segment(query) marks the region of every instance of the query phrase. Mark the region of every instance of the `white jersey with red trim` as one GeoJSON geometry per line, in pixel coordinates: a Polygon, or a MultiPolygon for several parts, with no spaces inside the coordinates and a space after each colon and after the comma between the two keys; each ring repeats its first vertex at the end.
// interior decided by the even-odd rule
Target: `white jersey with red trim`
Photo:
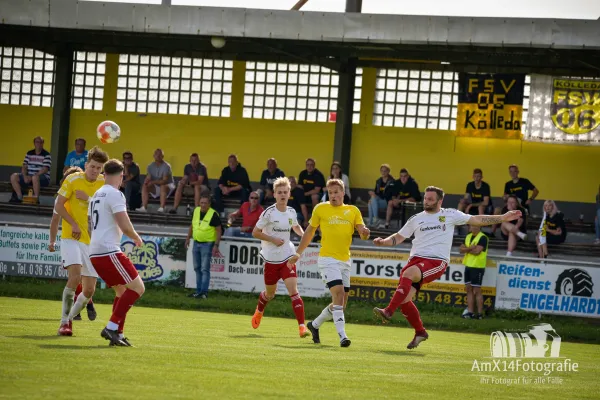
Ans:
{"type": "Polygon", "coordinates": [[[438,259],[449,261],[455,226],[467,224],[471,216],[455,209],[446,209],[442,208],[438,213],[428,213],[424,211],[411,217],[398,233],[405,238],[409,238],[414,235],[410,256],[438,259]]]}
{"type": "Polygon", "coordinates": [[[121,239],[123,234],[116,221],[113,214],[127,211],[126,202],[123,193],[111,186],[104,184],[94,195],[89,201],[88,216],[91,220],[91,239],[89,251],[91,256],[96,256],[109,254],[121,251],[121,239]]]}

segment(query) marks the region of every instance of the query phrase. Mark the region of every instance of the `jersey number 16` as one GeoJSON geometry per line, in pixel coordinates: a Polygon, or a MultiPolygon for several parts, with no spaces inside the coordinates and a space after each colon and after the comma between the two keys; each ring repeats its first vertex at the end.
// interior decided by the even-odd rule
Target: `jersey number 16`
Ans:
{"type": "Polygon", "coordinates": [[[96,200],[91,203],[91,213],[93,224],[93,230],[95,230],[98,224],[99,218],[99,213],[96,207],[100,202],[100,200],[96,200]]]}

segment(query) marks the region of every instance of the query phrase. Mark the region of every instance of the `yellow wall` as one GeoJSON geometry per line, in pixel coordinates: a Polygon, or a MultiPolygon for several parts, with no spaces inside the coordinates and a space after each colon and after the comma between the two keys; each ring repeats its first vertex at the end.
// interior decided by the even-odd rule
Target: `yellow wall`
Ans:
{"type": "MultiPolygon", "coordinates": [[[[462,194],[474,167],[483,168],[485,180],[491,185],[493,196],[500,196],[508,177],[507,166],[513,162],[520,166],[522,176],[529,178],[540,190],[540,197],[566,201],[593,202],[600,180],[600,147],[556,145],[494,139],[457,138],[449,131],[407,129],[376,127],[371,124],[375,85],[375,71],[367,68],[364,72],[361,123],[354,126],[350,175],[352,187],[371,188],[378,176],[380,163],[389,163],[396,177],[401,167],[408,168],[421,186],[434,185],[443,187],[448,193],[462,194]]],[[[277,157],[281,169],[289,175],[297,175],[304,167],[304,159],[310,156],[316,158],[318,168],[327,173],[332,160],[334,131],[334,124],[246,119],[242,118],[244,63],[235,62],[231,118],[219,118],[155,114],[141,115],[115,111],[118,56],[109,54],[107,65],[104,111],[72,110],[69,142],[80,136],[88,140],[88,148],[97,142],[95,131],[98,123],[108,118],[116,121],[122,128],[121,140],[115,144],[102,146],[114,157],[120,157],[123,150],[131,150],[143,171],[152,160],[153,150],[159,146],[163,149],[177,176],[181,175],[190,153],[197,152],[206,165],[211,178],[218,178],[221,169],[226,166],[228,153],[236,153],[254,181],[258,180],[268,157],[277,157]]],[[[0,165],[20,165],[26,151],[32,148],[32,138],[38,134],[46,137],[46,147],[50,151],[52,108],[0,105],[0,119],[3,123],[4,145],[0,147],[0,165]]]]}

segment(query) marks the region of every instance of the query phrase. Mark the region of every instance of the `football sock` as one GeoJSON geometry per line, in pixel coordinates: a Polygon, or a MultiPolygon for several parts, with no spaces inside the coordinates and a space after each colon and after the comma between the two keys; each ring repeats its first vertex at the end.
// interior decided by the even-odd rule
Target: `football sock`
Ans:
{"type": "Polygon", "coordinates": [[[126,289],[122,296],[120,298],[110,319],[110,321],[114,324],[112,328],[107,325],[108,329],[117,330],[120,323],[124,320],[127,313],[133,305],[140,297],[136,292],[130,289],[126,289]]]}
{"type": "Polygon", "coordinates": [[[62,308],[61,325],[68,323],[69,319],[69,313],[73,305],[74,300],[75,290],[67,287],[65,287],[63,291],[62,300],[62,308]]]}
{"type": "Polygon", "coordinates": [[[394,294],[389,304],[385,309],[386,313],[391,317],[397,309],[398,309],[409,294],[413,282],[410,278],[401,277],[397,289],[394,294]]]}
{"type": "Polygon", "coordinates": [[[329,305],[324,308],[319,316],[312,321],[312,324],[314,328],[318,329],[323,323],[332,319],[333,317],[332,312],[329,307],[331,307],[329,305]]]}
{"type": "Polygon", "coordinates": [[[413,301],[412,301],[402,304],[401,309],[402,313],[407,320],[417,333],[423,332],[425,330],[421,319],[420,314],[416,306],[413,301]]]}
{"type": "Polygon", "coordinates": [[[333,320],[340,339],[346,338],[347,336],[345,332],[345,322],[343,306],[339,305],[334,305],[332,310],[333,320]]]}
{"type": "MultiPolygon", "coordinates": [[[[124,327],[125,319],[127,318],[123,318],[119,324],[118,327],[118,332],[122,334],[124,327]]],[[[120,299],[121,298],[116,296],[113,302],[112,311],[114,312],[115,309],[120,299]]]]}
{"type": "Polygon", "coordinates": [[[304,304],[302,299],[299,293],[297,293],[291,296],[290,296],[292,303],[293,310],[299,325],[303,325],[305,321],[304,304]]]}
{"type": "Polygon", "coordinates": [[[73,305],[68,315],[68,319],[71,320],[77,315],[81,312],[81,311],[86,305],[89,299],[89,298],[85,297],[82,293],[80,293],[73,305]]]}
{"type": "Polygon", "coordinates": [[[82,291],[82,284],[80,283],[77,287],[75,291],[74,300],[76,302],[79,295],[82,291]]]}
{"type": "Polygon", "coordinates": [[[259,295],[258,303],[257,306],[257,310],[261,313],[263,313],[266,306],[269,301],[266,296],[266,292],[264,291],[262,291],[259,295]]]}

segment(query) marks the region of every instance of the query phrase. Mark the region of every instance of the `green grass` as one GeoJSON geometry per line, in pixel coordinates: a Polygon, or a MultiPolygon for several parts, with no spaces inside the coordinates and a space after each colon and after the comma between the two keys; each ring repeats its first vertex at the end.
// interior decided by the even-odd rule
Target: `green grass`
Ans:
{"type": "MultiPolygon", "coordinates": [[[[259,330],[251,329],[250,316],[141,307],[133,307],[126,325],[126,332],[136,348],[110,348],[99,334],[110,312],[110,305],[97,305],[99,317],[96,321],[74,321],[74,337],[56,337],[60,302],[0,297],[0,398],[42,398],[79,399],[128,398],[137,399],[192,398],[196,399],[271,398],[321,398],[326,399],[409,398],[454,399],[473,396],[479,398],[576,399],[594,399],[600,392],[600,346],[563,342],[560,355],[579,363],[579,372],[555,372],[550,376],[562,379],[562,383],[505,385],[480,382],[482,378],[535,377],[542,373],[488,372],[484,373],[470,372],[474,359],[489,360],[489,336],[430,330],[430,339],[414,351],[404,349],[414,332],[405,328],[347,324],[347,331],[354,343],[347,349],[340,348],[333,324],[328,323],[321,328],[322,345],[314,345],[310,339],[299,339],[294,320],[270,317],[268,309],[259,330]]],[[[526,328],[520,323],[514,323],[510,328],[526,328]]]]}
{"type": "MultiPolygon", "coordinates": [[[[540,321],[537,314],[521,311],[494,311],[487,319],[479,321],[465,320],[460,317],[463,309],[434,304],[417,303],[426,328],[430,329],[484,334],[488,335],[493,331],[511,328],[517,325],[522,327],[543,322],[552,324],[560,334],[563,341],[567,341],[600,344],[600,321],[595,319],[552,316],[543,316],[540,321]]],[[[191,291],[179,287],[148,285],[146,293],[139,301],[139,306],[218,312],[246,315],[252,314],[256,306],[257,294],[221,291],[212,291],[208,300],[189,299],[187,296],[191,291]]],[[[60,300],[65,282],[39,279],[9,277],[0,283],[0,296],[55,300],[60,300]]],[[[372,313],[373,306],[383,306],[377,303],[351,300],[346,313],[346,318],[349,323],[376,325],[378,324],[372,313]]],[[[267,315],[294,319],[288,296],[277,296],[275,300],[269,303],[267,315]]],[[[329,299],[304,298],[306,314],[309,319],[318,315],[329,299]]],[[[98,289],[94,296],[94,302],[111,304],[115,293],[111,290],[104,290],[98,289]]],[[[396,327],[408,327],[407,323],[399,312],[391,324],[396,327]]]]}

